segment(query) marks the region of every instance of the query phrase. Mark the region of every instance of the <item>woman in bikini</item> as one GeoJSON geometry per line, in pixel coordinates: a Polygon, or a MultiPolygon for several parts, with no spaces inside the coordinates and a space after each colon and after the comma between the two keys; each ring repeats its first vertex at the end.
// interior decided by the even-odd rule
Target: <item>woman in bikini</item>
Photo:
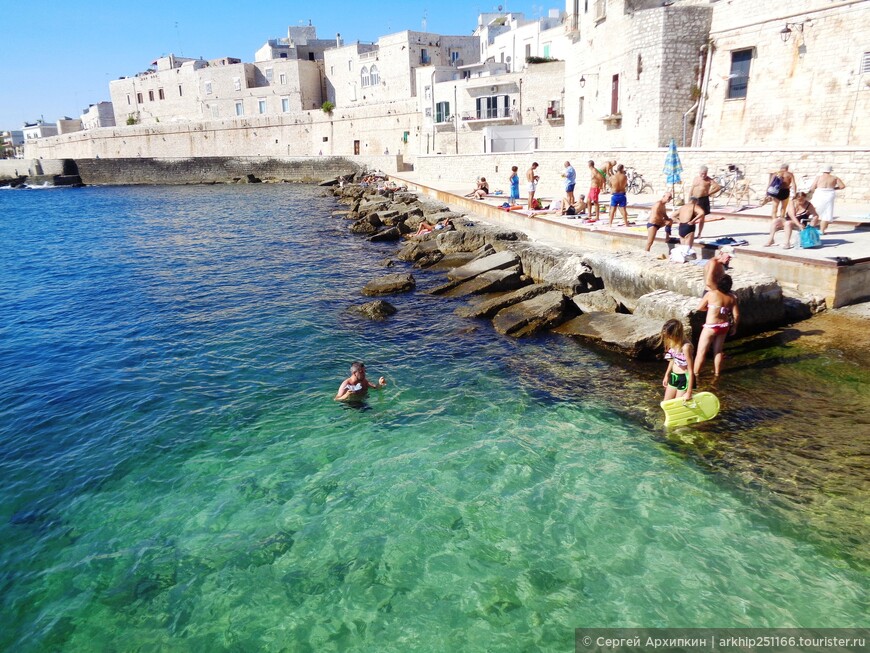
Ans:
{"type": "Polygon", "coordinates": [[[717,285],[717,290],[711,290],[706,292],[697,310],[706,312],[706,320],[703,326],[698,345],[698,354],[694,362],[694,375],[698,377],[709,350],[713,352],[714,376],[720,376],[722,361],[724,357],[723,350],[725,340],[728,335],[736,333],[739,316],[737,298],[731,291],[733,281],[728,274],[722,276],[717,285]]]}
{"type": "Polygon", "coordinates": [[[694,348],[690,341],[685,335],[683,325],[679,320],[671,319],[664,324],[661,334],[662,343],[666,349],[665,358],[669,363],[662,383],[665,390],[664,400],[682,397],[687,401],[691,399],[694,383],[693,362],[694,348]]]}
{"type": "Polygon", "coordinates": [[[774,237],[777,231],[783,229],[785,233],[785,243],[781,246],[785,249],[792,249],[791,236],[793,230],[801,231],[808,225],[818,228],[819,222],[819,216],[812,203],[808,201],[806,192],[798,192],[787,208],[785,217],[779,217],[773,218],[769,239],[765,247],[774,246],[774,237]]]}

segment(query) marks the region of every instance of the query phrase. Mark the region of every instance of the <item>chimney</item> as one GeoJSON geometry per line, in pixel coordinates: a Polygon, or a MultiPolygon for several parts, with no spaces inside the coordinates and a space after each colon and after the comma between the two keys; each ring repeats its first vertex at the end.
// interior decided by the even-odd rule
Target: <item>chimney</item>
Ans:
{"type": "Polygon", "coordinates": [[[336,47],[342,47],[342,40],[339,32],[336,35],[336,47]]]}

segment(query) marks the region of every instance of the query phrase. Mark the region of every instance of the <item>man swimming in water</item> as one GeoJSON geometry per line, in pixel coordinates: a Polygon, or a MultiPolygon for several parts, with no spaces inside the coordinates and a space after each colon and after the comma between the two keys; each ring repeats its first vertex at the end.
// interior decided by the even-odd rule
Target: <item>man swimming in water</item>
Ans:
{"type": "Polygon", "coordinates": [[[366,397],[369,388],[380,389],[386,386],[386,381],[384,377],[380,377],[377,385],[372,383],[366,378],[365,365],[361,362],[353,362],[350,369],[350,377],[342,382],[334,399],[337,401],[359,401],[366,397]]]}

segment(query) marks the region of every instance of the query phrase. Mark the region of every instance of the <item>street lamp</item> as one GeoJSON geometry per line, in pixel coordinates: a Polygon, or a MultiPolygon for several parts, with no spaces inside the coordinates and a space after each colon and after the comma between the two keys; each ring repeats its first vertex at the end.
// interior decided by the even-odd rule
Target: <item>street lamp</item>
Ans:
{"type": "Polygon", "coordinates": [[[792,28],[800,33],[803,33],[805,23],[809,22],[810,19],[807,19],[799,23],[787,23],[779,33],[783,43],[787,42],[790,38],[793,30],[792,28]]]}

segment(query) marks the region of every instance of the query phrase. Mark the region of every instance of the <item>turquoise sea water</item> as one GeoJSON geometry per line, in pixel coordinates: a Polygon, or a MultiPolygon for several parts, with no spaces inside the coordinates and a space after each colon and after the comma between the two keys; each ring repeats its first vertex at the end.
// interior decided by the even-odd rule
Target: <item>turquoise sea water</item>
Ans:
{"type": "MultiPolygon", "coordinates": [[[[347,233],[347,222],[329,215],[336,203],[310,187],[282,185],[7,191],[0,193],[0,587],[0,650],[569,651],[576,627],[868,627],[866,440],[833,461],[817,448],[774,436],[778,424],[808,421],[783,407],[776,416],[745,408],[725,412],[718,428],[664,436],[656,412],[660,365],[617,365],[614,359],[553,336],[520,342],[496,336],[488,324],[454,317],[455,302],[418,293],[390,298],[400,312],[385,323],[366,322],[344,312],[396,248],[370,245],[347,233]],[[337,404],[331,398],[355,358],[390,382],[360,410],[337,404]],[[770,445],[754,447],[764,422],[770,445]],[[745,452],[778,451],[776,461],[745,452]],[[779,463],[804,475],[783,477],[779,463]]],[[[769,375],[837,376],[846,409],[828,430],[866,424],[866,376],[834,355],[797,359],[787,370],[761,364],[769,375]]],[[[441,273],[415,271],[419,291],[443,282],[441,273]]],[[[749,403],[756,373],[732,389],[749,403]]],[[[735,361],[771,358],[744,344],[735,361]]]]}

